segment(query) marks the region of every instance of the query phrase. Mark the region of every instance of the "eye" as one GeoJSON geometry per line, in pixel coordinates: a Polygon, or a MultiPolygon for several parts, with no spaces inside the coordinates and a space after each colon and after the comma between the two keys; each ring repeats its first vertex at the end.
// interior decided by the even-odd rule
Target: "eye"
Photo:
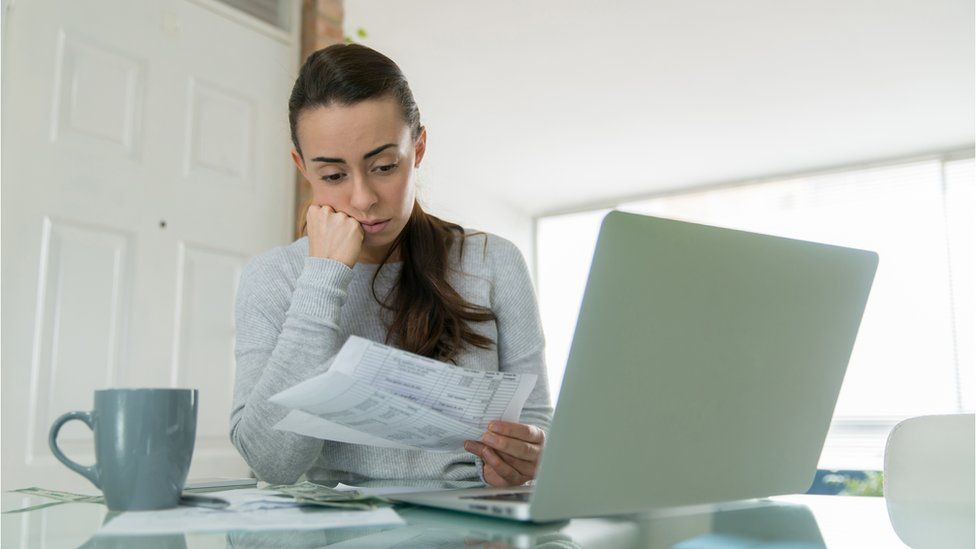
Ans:
{"type": "Polygon", "coordinates": [[[379,166],[377,169],[381,171],[383,173],[387,173],[391,172],[398,167],[398,164],[389,164],[391,165],[379,166]]]}
{"type": "Polygon", "coordinates": [[[322,176],[320,179],[327,182],[337,182],[341,179],[344,174],[340,173],[336,174],[322,176]]]}

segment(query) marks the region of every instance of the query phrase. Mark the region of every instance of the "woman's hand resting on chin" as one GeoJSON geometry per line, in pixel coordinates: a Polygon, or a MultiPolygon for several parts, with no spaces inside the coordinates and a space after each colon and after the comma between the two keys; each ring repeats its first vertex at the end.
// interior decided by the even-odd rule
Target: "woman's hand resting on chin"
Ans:
{"type": "Polygon", "coordinates": [[[328,205],[320,206],[314,204],[309,206],[306,215],[306,231],[308,235],[309,256],[337,260],[352,268],[356,264],[362,248],[364,237],[364,232],[360,224],[356,219],[334,209],[328,205]]]}
{"type": "Polygon", "coordinates": [[[465,450],[482,458],[484,462],[483,477],[488,484],[498,487],[517,486],[535,478],[538,465],[545,442],[545,433],[539,428],[532,425],[501,421],[492,421],[487,432],[482,436],[481,441],[465,441],[464,446],[465,450]]]}

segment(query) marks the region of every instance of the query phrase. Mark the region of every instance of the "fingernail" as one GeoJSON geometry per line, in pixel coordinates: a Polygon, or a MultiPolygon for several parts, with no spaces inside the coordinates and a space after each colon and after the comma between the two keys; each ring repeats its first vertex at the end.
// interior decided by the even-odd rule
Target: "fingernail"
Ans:
{"type": "Polygon", "coordinates": [[[493,434],[491,433],[487,433],[483,436],[483,440],[488,443],[495,443],[498,441],[497,437],[493,434]]]}
{"type": "Polygon", "coordinates": [[[495,422],[491,422],[488,426],[488,429],[492,431],[498,431],[499,429],[499,424],[495,422]]]}
{"type": "Polygon", "coordinates": [[[473,445],[470,441],[465,441],[463,444],[464,449],[471,452],[473,445]]]}

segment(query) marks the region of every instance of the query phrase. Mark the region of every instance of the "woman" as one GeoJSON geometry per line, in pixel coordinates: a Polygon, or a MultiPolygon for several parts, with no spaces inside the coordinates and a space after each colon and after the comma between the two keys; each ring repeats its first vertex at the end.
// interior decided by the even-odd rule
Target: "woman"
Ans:
{"type": "Polygon", "coordinates": [[[425,154],[426,130],[420,123],[418,108],[399,66],[383,55],[359,44],[335,45],[313,53],[302,66],[289,102],[293,161],[311,186],[312,198],[304,223],[305,237],[254,257],[243,270],[236,303],[236,376],[230,438],[259,478],[272,483],[293,483],[304,473],[308,479],[476,479],[494,486],[515,486],[534,478],[552,414],[544,366],[544,343],[538,310],[525,261],[513,243],[491,234],[473,232],[425,213],[416,199],[415,173],[425,154]],[[517,423],[493,422],[480,441],[466,441],[465,452],[445,453],[383,448],[321,440],[272,429],[288,411],[266,400],[276,393],[325,371],[343,343],[352,334],[467,368],[537,374],[538,380],[517,423]]]}

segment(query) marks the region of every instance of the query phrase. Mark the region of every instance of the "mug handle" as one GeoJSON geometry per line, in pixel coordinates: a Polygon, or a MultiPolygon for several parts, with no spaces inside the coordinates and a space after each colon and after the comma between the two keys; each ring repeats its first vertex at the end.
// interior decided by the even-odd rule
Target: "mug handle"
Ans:
{"type": "Polygon", "coordinates": [[[93,430],[93,418],[91,412],[75,411],[61,415],[52,425],[49,434],[49,446],[55,457],[70,469],[85,477],[95,485],[95,487],[101,489],[99,481],[99,475],[95,465],[89,466],[83,466],[68,458],[60,449],[57,444],[57,437],[62,426],[70,420],[79,420],[85,423],[89,428],[93,430]]]}

